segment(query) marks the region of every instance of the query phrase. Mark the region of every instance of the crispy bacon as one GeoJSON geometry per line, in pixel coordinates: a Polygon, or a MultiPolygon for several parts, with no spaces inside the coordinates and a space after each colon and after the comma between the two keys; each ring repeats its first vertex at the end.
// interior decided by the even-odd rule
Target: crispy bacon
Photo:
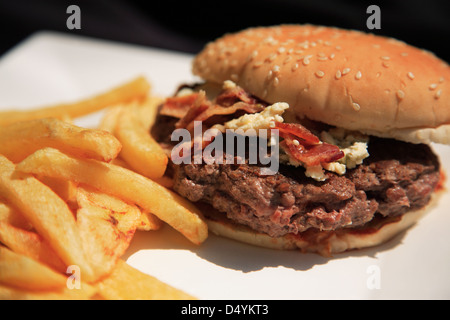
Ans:
{"type": "Polygon", "coordinates": [[[220,105],[223,106],[231,106],[238,102],[244,102],[248,104],[256,104],[257,102],[255,98],[254,98],[247,92],[242,88],[238,86],[236,86],[232,88],[228,88],[224,90],[216,97],[215,102],[215,103],[220,105]]]}
{"type": "Polygon", "coordinates": [[[284,140],[280,144],[287,154],[308,166],[316,166],[324,163],[328,163],[336,161],[344,157],[344,154],[337,146],[326,143],[320,143],[320,141],[316,136],[318,143],[312,144],[310,143],[311,139],[307,142],[302,138],[291,133],[282,132],[284,133],[282,135],[280,130],[280,136],[282,136],[284,140]]]}
{"type": "Polygon", "coordinates": [[[170,97],[166,99],[160,111],[160,114],[163,115],[174,117],[179,119],[183,118],[190,109],[193,104],[198,97],[199,93],[192,93],[192,94],[180,96],[170,97]]]}
{"type": "Polygon", "coordinates": [[[303,126],[297,123],[286,123],[276,122],[275,127],[275,129],[279,129],[280,135],[280,136],[284,138],[284,137],[289,135],[293,135],[302,140],[304,143],[312,145],[320,143],[320,139],[316,136],[310,131],[303,126]]]}
{"type": "MultiPolygon", "coordinates": [[[[194,121],[202,121],[203,125],[204,125],[215,116],[220,116],[231,115],[239,111],[242,111],[246,113],[254,113],[262,111],[264,107],[263,105],[255,103],[250,103],[239,101],[230,106],[223,106],[211,101],[207,99],[204,92],[200,91],[186,113],[176,124],[176,128],[185,128],[192,132],[194,127],[194,121]]],[[[212,125],[214,123],[207,123],[208,125],[212,125]]]]}

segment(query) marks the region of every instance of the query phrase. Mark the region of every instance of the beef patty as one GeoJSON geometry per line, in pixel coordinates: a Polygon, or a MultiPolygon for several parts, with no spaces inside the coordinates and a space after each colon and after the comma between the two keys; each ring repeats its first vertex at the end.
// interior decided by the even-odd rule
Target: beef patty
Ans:
{"type": "Polygon", "coordinates": [[[432,193],[440,180],[439,163],[437,157],[427,145],[407,143],[395,140],[371,137],[369,144],[369,157],[360,165],[341,176],[332,172],[327,172],[327,180],[320,182],[304,176],[304,169],[280,165],[280,171],[274,175],[262,176],[258,167],[254,165],[185,164],[173,166],[174,190],[191,201],[208,203],[234,221],[274,237],[282,236],[287,233],[297,233],[313,228],[320,230],[333,230],[359,227],[369,222],[377,215],[388,217],[397,216],[422,207],[428,203],[432,193]]]}

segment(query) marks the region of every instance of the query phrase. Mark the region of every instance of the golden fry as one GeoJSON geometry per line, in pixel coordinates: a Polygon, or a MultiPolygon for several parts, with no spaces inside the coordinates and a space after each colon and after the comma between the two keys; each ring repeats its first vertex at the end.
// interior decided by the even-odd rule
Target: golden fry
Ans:
{"type": "Polygon", "coordinates": [[[120,120],[117,123],[114,133],[122,145],[122,149],[120,155],[130,166],[135,171],[151,179],[158,178],[163,176],[167,166],[168,158],[161,146],[155,141],[148,131],[142,124],[137,115],[136,105],[123,109],[119,116],[120,120]]]}
{"type": "Polygon", "coordinates": [[[19,162],[32,153],[37,150],[46,147],[52,147],[73,155],[86,157],[105,161],[109,161],[115,158],[121,150],[121,144],[113,135],[102,130],[85,129],[54,118],[45,118],[43,119],[19,122],[4,126],[0,126],[0,154],[2,154],[14,162],[19,162]]]}
{"type": "Polygon", "coordinates": [[[50,267],[55,270],[62,272],[65,272],[66,266],[47,242],[37,233],[17,228],[5,222],[0,222],[0,242],[13,251],[38,261],[50,267]]]}
{"type": "Polygon", "coordinates": [[[0,283],[26,289],[43,290],[47,290],[57,288],[62,288],[66,286],[67,278],[63,275],[36,261],[23,255],[16,253],[0,245],[0,283]]]}
{"type": "Polygon", "coordinates": [[[0,222],[4,222],[25,230],[31,230],[32,226],[30,222],[21,214],[15,209],[9,205],[5,203],[0,203],[0,222]]]}
{"type": "Polygon", "coordinates": [[[0,285],[0,300],[88,300],[96,296],[97,290],[94,286],[87,284],[83,282],[80,289],[70,289],[66,287],[58,289],[48,290],[43,291],[29,290],[20,289],[15,287],[11,286],[0,285]]]}
{"type": "Polygon", "coordinates": [[[123,260],[119,260],[116,267],[110,276],[97,284],[99,295],[106,299],[117,300],[192,300],[196,298],[180,290],[168,285],[153,277],[143,273],[127,264],[123,260]]]}
{"type": "Polygon", "coordinates": [[[163,223],[158,217],[151,213],[147,211],[142,211],[141,218],[140,216],[140,221],[137,227],[137,230],[143,231],[158,230],[160,229],[163,223]]]}
{"type": "Polygon", "coordinates": [[[82,249],[81,240],[73,213],[64,201],[60,198],[48,187],[32,176],[16,174],[14,164],[4,157],[0,155],[0,196],[6,199],[24,215],[31,223],[36,230],[53,248],[67,265],[78,265],[83,272],[84,279],[93,279],[94,275],[93,271],[86,258],[82,249]]]}
{"type": "Polygon", "coordinates": [[[113,195],[127,202],[136,204],[144,210],[151,212],[180,232],[193,243],[198,244],[202,243],[207,237],[208,232],[206,223],[203,221],[201,213],[192,203],[153,181],[127,169],[110,164],[88,159],[79,159],[68,156],[55,149],[47,148],[36,152],[17,165],[17,170],[19,171],[62,178],[90,185],[102,191],[113,195]]]}
{"type": "Polygon", "coordinates": [[[142,99],[149,93],[150,85],[144,77],[139,77],[131,81],[115,88],[109,91],[87,99],[78,102],[44,107],[38,109],[26,111],[17,111],[13,110],[0,112],[0,126],[16,122],[51,117],[61,119],[68,118],[76,118],[98,111],[107,107],[130,101],[136,99],[142,99]]]}
{"type": "Polygon", "coordinates": [[[115,133],[114,132],[118,118],[121,113],[121,112],[124,107],[123,105],[118,105],[108,108],[105,112],[105,113],[102,118],[98,127],[98,129],[106,131],[111,133],[115,133]]]}
{"type": "Polygon", "coordinates": [[[89,189],[80,187],[78,190],[77,199],[79,208],[77,212],[77,222],[82,240],[84,250],[89,258],[91,263],[99,277],[109,274],[119,259],[128,247],[140,221],[141,212],[136,206],[128,204],[112,196],[89,189]]]}
{"type": "Polygon", "coordinates": [[[158,108],[164,100],[164,98],[155,96],[150,96],[145,99],[142,103],[139,103],[136,109],[137,116],[140,120],[142,125],[144,126],[145,130],[150,131],[153,125],[158,113],[158,108]]]}

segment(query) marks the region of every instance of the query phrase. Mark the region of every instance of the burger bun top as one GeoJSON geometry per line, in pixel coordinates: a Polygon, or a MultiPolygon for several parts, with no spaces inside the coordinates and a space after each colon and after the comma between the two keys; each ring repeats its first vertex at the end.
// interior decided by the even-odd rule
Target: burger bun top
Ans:
{"type": "Polygon", "coordinates": [[[394,39],[352,30],[309,25],[281,25],[279,26],[250,28],[234,34],[228,34],[208,44],[195,58],[193,64],[193,73],[210,82],[221,83],[226,80],[231,80],[254,95],[270,103],[285,102],[290,105],[288,112],[299,118],[305,117],[331,125],[368,134],[416,143],[428,143],[432,142],[450,144],[450,90],[450,66],[431,53],[394,39]]]}

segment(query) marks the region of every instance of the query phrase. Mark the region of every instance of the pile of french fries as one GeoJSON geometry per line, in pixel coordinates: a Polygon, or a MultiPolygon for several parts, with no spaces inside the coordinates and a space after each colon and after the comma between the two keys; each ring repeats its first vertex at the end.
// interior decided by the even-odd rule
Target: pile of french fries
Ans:
{"type": "Polygon", "coordinates": [[[137,230],[158,230],[165,222],[178,231],[193,243],[200,244],[207,238],[208,230],[199,210],[193,205],[170,190],[171,180],[164,176],[168,161],[167,155],[149,134],[161,99],[150,95],[150,85],[145,78],[140,77],[109,91],[79,102],[40,108],[28,111],[0,111],[0,299],[162,299],[195,299],[192,296],[128,265],[122,258],[137,230]],[[72,119],[105,109],[103,117],[97,128],[82,128],[73,124],[72,119]]]}

